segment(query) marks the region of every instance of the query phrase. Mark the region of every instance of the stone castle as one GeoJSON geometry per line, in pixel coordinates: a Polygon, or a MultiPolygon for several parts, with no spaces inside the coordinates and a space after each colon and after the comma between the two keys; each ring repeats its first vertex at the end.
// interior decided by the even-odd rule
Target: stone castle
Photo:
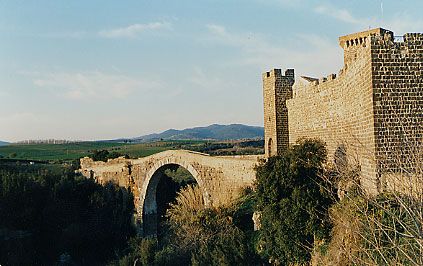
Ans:
{"type": "MultiPolygon", "coordinates": [[[[303,76],[301,81],[295,81],[294,69],[287,69],[283,75],[280,69],[275,69],[263,74],[265,142],[265,157],[281,154],[291,144],[304,137],[321,139],[326,142],[330,160],[338,167],[346,167],[350,164],[356,164],[360,166],[362,185],[372,194],[385,189],[389,182],[388,174],[397,174],[412,173],[422,158],[423,114],[423,34],[404,34],[402,41],[396,41],[392,32],[381,28],[340,37],[340,44],[344,51],[344,66],[338,75],[332,74],[325,78],[317,79],[303,76]]],[[[206,154],[180,150],[163,152],[142,158],[134,159],[117,158],[106,162],[96,162],[87,157],[81,159],[81,173],[88,178],[94,178],[98,183],[112,182],[130,188],[133,193],[137,212],[136,219],[142,226],[143,234],[148,235],[157,234],[157,204],[158,184],[166,169],[173,169],[180,166],[188,170],[197,182],[202,191],[205,205],[216,206],[227,203],[236,198],[240,190],[253,184],[255,177],[255,167],[264,156],[210,156],[206,154]]]]}
{"type": "Polygon", "coordinates": [[[318,79],[302,76],[300,80],[295,81],[294,69],[288,69],[283,74],[279,68],[262,74],[263,82],[265,139],[265,157],[281,154],[291,144],[302,138],[317,138],[326,142],[329,158],[337,167],[347,167],[353,164],[360,166],[362,186],[370,193],[376,193],[385,189],[392,181],[392,176],[410,173],[421,167],[423,145],[423,33],[408,33],[399,38],[394,36],[392,31],[379,28],[340,37],[338,42],[344,51],[344,65],[338,75],[332,74],[325,78],[318,79]]]}

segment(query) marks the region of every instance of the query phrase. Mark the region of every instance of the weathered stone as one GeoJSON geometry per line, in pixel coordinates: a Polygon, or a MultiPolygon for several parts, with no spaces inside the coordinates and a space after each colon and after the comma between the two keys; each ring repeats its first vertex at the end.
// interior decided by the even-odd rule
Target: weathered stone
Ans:
{"type": "Polygon", "coordinates": [[[288,70],[283,77],[279,68],[263,74],[264,111],[266,157],[279,154],[291,144],[304,137],[321,139],[326,142],[330,160],[345,167],[358,163],[361,168],[361,183],[369,193],[376,193],[384,189],[390,181],[386,178],[396,174],[413,173],[422,163],[421,155],[423,130],[423,33],[408,33],[403,36],[403,41],[394,41],[393,32],[379,28],[344,36],[339,38],[340,45],[344,50],[344,66],[338,76],[331,74],[327,78],[317,79],[305,77],[293,85],[293,70],[288,70]]]}
{"type": "MultiPolygon", "coordinates": [[[[157,214],[156,189],[162,173],[165,168],[172,166],[181,166],[188,170],[195,179],[203,192],[203,197],[206,205],[213,206],[217,206],[231,202],[238,194],[242,188],[252,185],[255,178],[255,173],[254,168],[258,161],[263,156],[211,156],[196,152],[180,150],[169,150],[143,158],[135,159],[126,159],[122,157],[116,159],[108,160],[108,162],[94,161],[90,158],[86,157],[81,159],[81,168],[79,171],[85,176],[89,178],[93,178],[100,184],[111,181],[121,186],[130,188],[134,195],[134,199],[137,212],[137,218],[140,222],[148,215],[152,217],[157,214]]],[[[151,222],[154,226],[157,220],[151,222]]]]}
{"type": "MultiPolygon", "coordinates": [[[[330,159],[339,169],[358,164],[361,169],[361,183],[368,192],[375,193],[396,185],[391,177],[396,175],[413,174],[423,161],[421,157],[423,129],[423,33],[405,34],[400,42],[395,41],[391,31],[378,28],[371,30],[340,37],[339,42],[344,51],[344,66],[337,75],[331,74],[325,78],[317,79],[304,76],[302,81],[295,81],[293,69],[288,69],[283,76],[280,69],[275,69],[263,74],[264,117],[265,135],[265,157],[279,155],[300,138],[318,138],[326,142],[330,159]]],[[[203,192],[205,203],[214,206],[230,202],[242,187],[251,185],[255,178],[254,168],[261,156],[231,156],[215,157],[188,151],[167,151],[144,158],[134,159],[119,158],[106,162],[94,162],[88,158],[81,159],[81,173],[88,177],[94,178],[100,183],[111,181],[131,189],[134,194],[138,219],[157,213],[156,190],[162,170],[168,166],[179,165],[188,170],[196,180],[203,192]]]]}

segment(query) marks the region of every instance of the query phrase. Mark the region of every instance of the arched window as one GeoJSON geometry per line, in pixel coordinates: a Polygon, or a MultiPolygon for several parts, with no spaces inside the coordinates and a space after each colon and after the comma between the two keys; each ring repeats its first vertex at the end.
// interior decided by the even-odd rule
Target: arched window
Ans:
{"type": "Polygon", "coordinates": [[[273,142],[272,138],[269,138],[268,141],[268,148],[267,146],[268,151],[268,155],[269,157],[274,155],[272,151],[273,142]]]}

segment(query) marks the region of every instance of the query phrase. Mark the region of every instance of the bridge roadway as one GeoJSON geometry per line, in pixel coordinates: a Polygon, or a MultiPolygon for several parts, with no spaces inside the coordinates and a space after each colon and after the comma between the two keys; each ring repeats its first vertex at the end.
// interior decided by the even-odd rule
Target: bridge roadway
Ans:
{"type": "MultiPolygon", "coordinates": [[[[184,150],[169,150],[146,157],[135,159],[126,159],[122,157],[111,159],[106,162],[98,161],[94,161],[90,158],[86,157],[80,160],[81,167],[79,171],[88,178],[94,178],[98,183],[103,184],[110,181],[124,187],[130,188],[134,195],[134,201],[137,212],[137,221],[144,224],[144,231],[152,231],[146,229],[146,223],[150,227],[156,228],[157,218],[152,221],[146,221],[146,217],[154,217],[157,213],[157,204],[156,200],[157,188],[160,178],[166,169],[178,166],[181,166],[190,172],[198,184],[203,193],[204,202],[208,206],[217,206],[227,203],[236,198],[241,189],[246,187],[252,185],[255,179],[255,173],[254,168],[263,157],[263,155],[231,156],[211,156],[206,154],[184,150]]],[[[154,234],[154,231],[148,234],[154,234]]]]}

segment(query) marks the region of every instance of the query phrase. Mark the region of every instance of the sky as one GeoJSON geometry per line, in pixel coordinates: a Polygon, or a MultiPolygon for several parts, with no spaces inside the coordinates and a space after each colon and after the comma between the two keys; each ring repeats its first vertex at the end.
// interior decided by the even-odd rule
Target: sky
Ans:
{"type": "Polygon", "coordinates": [[[342,67],[343,55],[337,37],[372,28],[381,27],[389,29],[400,36],[407,32],[423,32],[423,0],[325,0],[321,1],[311,0],[200,0],[193,1],[133,0],[110,1],[104,0],[0,0],[0,140],[13,142],[28,139],[49,139],[92,140],[139,136],[172,128],[180,129],[217,123],[224,124],[238,123],[262,126],[263,120],[261,73],[274,68],[294,68],[297,76],[303,75],[319,77],[338,72],[342,67]]]}

